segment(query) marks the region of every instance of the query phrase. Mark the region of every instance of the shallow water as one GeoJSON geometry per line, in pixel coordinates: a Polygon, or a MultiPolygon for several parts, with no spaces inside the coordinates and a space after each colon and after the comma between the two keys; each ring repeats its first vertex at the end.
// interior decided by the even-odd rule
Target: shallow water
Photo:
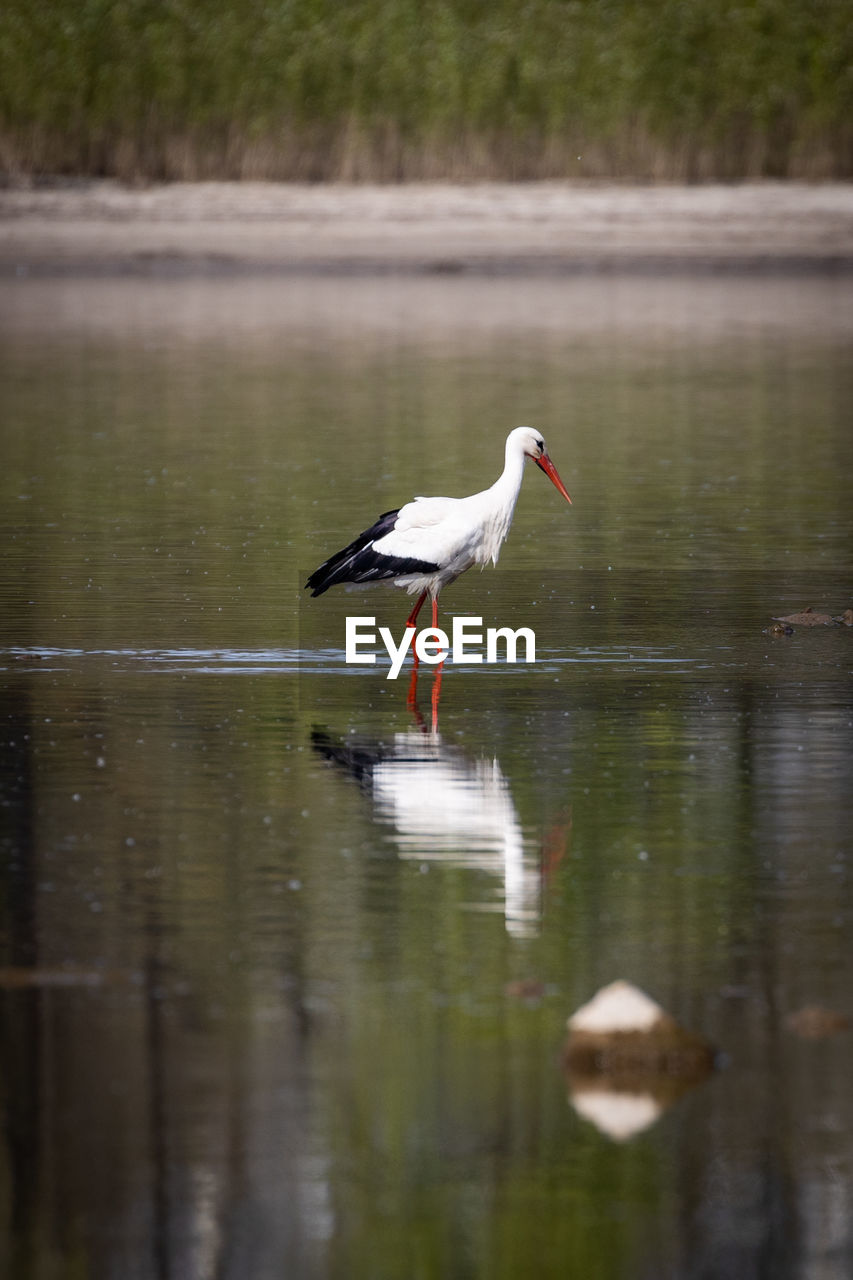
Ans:
{"type": "Polygon", "coordinates": [[[851,1018],[852,629],[836,624],[772,634],[772,619],[810,605],[840,615],[851,600],[850,281],[801,275],[796,278],[247,280],[19,281],[2,283],[4,557],[0,577],[2,795],[0,1260],[10,1276],[152,1277],[773,1276],[842,1278],[853,1267],[853,1101],[848,1080],[851,1030],[798,1034],[789,1015],[815,1004],[851,1018]],[[574,502],[570,509],[533,470],[497,570],[467,575],[441,597],[441,616],[536,630],[536,663],[422,666],[418,676],[344,662],[345,616],[370,615],[399,635],[409,604],[399,593],[336,591],[312,601],[300,587],[315,565],[380,513],[416,492],[473,492],[498,474],[505,431],[523,421],[541,428],[574,502]],[[590,1103],[560,1066],[567,1015],[617,976],[634,981],[719,1050],[715,1074],[676,1099],[590,1103]]]}

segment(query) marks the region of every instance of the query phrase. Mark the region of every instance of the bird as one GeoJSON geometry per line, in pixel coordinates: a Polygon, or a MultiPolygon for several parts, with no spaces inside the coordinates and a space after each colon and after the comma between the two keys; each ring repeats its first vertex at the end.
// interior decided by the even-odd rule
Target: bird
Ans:
{"type": "Polygon", "coordinates": [[[504,469],[494,484],[482,491],[463,498],[420,496],[401,507],[381,514],[375,523],[313,571],[304,586],[316,597],[339,583],[367,584],[386,580],[418,597],[405,625],[412,628],[428,595],[432,601],[432,629],[438,628],[438,593],[473,565],[496,564],[513,519],[526,461],[531,458],[568,502],[572,501],[549,455],[542,434],[529,426],[520,426],[510,431],[506,441],[504,469]]]}

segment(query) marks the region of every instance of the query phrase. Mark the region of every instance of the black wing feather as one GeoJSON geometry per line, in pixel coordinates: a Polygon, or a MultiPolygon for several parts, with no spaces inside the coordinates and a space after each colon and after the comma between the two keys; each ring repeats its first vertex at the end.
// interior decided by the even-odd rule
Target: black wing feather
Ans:
{"type": "Polygon", "coordinates": [[[347,546],[324,562],[308,579],[305,586],[312,591],[312,596],[318,596],[334,585],[345,583],[366,583],[411,574],[438,572],[440,565],[409,557],[396,557],[380,554],[373,549],[374,543],[393,530],[400,509],[395,509],[381,515],[377,521],[347,546]]]}

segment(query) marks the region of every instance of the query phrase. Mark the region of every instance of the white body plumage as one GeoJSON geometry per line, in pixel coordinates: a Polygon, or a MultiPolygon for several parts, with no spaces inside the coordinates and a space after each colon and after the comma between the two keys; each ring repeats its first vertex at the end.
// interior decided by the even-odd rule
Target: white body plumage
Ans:
{"type": "Polygon", "coordinates": [[[306,583],[316,596],[337,583],[392,580],[394,585],[422,596],[410,618],[411,623],[427,594],[435,601],[441,589],[474,565],[496,562],[511,525],[527,458],[532,458],[567,500],[572,502],[546,450],[542,434],[528,427],[519,427],[510,432],[506,442],[504,471],[491,487],[464,498],[418,497],[396,511],[388,512],[349,545],[320,566],[306,583]]]}

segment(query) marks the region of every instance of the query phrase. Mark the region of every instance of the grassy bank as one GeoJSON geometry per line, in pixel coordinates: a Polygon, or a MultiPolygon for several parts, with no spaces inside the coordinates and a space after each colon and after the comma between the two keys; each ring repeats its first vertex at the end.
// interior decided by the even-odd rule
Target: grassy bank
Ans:
{"type": "Polygon", "coordinates": [[[848,0],[643,0],[266,0],[7,0],[0,14],[0,170],[15,177],[45,174],[110,175],[128,179],[222,178],[341,179],[614,177],[672,179],[853,176],[853,13],[848,0]]]}

